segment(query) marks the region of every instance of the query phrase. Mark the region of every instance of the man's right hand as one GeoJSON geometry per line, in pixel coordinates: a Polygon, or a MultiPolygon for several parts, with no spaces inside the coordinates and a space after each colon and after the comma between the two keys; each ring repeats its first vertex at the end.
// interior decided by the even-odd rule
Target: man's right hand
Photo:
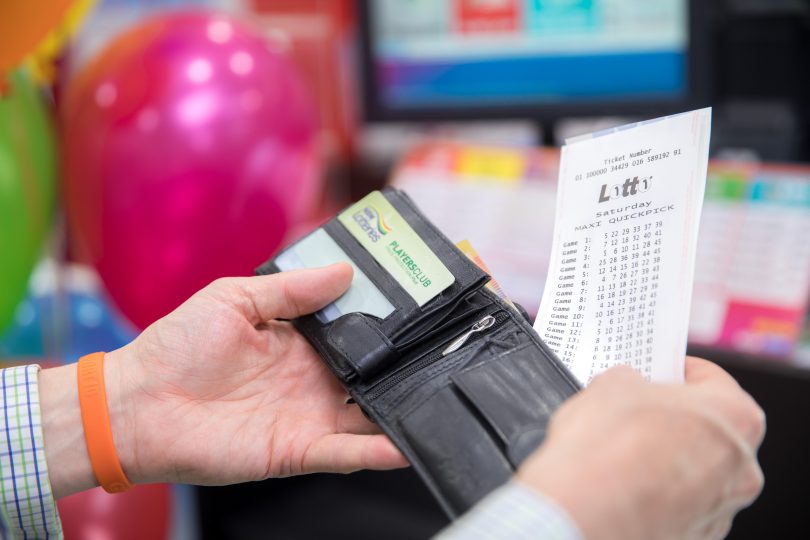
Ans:
{"type": "Polygon", "coordinates": [[[567,402],[553,417],[546,442],[519,470],[518,479],[561,505],[578,525],[586,540],[628,540],[721,539],[728,533],[734,515],[757,497],[763,487],[763,476],[755,455],[765,433],[765,414],[747,393],[721,368],[704,360],[686,358],[686,385],[649,384],[629,368],[615,368],[596,378],[587,389],[567,402]]]}

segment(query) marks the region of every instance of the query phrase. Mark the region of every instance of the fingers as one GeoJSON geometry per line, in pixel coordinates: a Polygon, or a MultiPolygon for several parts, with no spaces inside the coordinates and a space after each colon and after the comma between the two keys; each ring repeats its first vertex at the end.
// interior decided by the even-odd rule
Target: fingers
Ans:
{"type": "Polygon", "coordinates": [[[630,385],[635,385],[640,383],[644,383],[643,377],[634,369],[626,365],[619,365],[609,369],[602,373],[596,376],[588,387],[606,388],[616,390],[622,392],[630,385]]]}
{"type": "Polygon", "coordinates": [[[643,379],[637,371],[626,365],[619,365],[609,369],[601,374],[594,378],[594,382],[598,380],[604,381],[609,380],[636,381],[643,381],[643,379]]]}
{"type": "Polygon", "coordinates": [[[392,442],[384,435],[329,434],[319,439],[310,446],[305,455],[303,462],[303,472],[307,473],[318,472],[332,472],[347,473],[362,469],[387,470],[406,467],[408,462],[392,442]]]}
{"type": "Polygon", "coordinates": [[[686,383],[704,394],[706,404],[710,406],[714,412],[722,414],[725,419],[753,451],[762,443],[766,429],[766,419],[763,411],[748,393],[743,390],[736,381],[724,370],[715,364],[698,358],[686,357],[686,383]]]}
{"type": "MultiPolygon", "coordinates": [[[[732,428],[753,453],[761,444],[765,434],[766,422],[764,413],[749,394],[742,389],[733,377],[720,367],[709,361],[694,357],[685,357],[685,382],[690,391],[700,393],[702,402],[714,412],[722,416],[723,422],[732,428]]],[[[623,395],[634,384],[641,382],[642,378],[631,368],[624,366],[618,366],[608,370],[594,379],[589,387],[608,389],[614,394],[623,395]]]]}
{"type": "Polygon", "coordinates": [[[737,476],[737,480],[733,489],[733,495],[728,502],[734,506],[730,509],[736,513],[741,508],[748,506],[759,497],[764,487],[765,480],[763,472],[759,464],[752,455],[744,466],[742,471],[737,476]]]}
{"type": "Polygon", "coordinates": [[[731,529],[733,518],[737,511],[732,512],[728,512],[715,519],[705,527],[697,537],[701,540],[723,540],[727,536],[731,529]]]}
{"type": "Polygon", "coordinates": [[[290,319],[319,310],[342,295],[349,288],[352,277],[352,267],[346,263],[339,263],[321,268],[294,270],[271,275],[242,278],[227,278],[216,281],[211,285],[212,293],[221,297],[225,301],[237,306],[254,325],[277,318],[290,319]]]}
{"type": "Polygon", "coordinates": [[[688,384],[713,383],[722,384],[731,384],[738,386],[735,380],[724,370],[712,362],[696,357],[687,356],[685,360],[685,382],[688,384]]]}
{"type": "MultiPolygon", "coordinates": [[[[695,357],[691,357],[687,356],[685,360],[685,380],[687,384],[698,384],[708,382],[718,384],[729,384],[738,387],[736,381],[724,370],[717,365],[706,360],[695,357]]],[[[634,379],[638,380],[642,380],[641,376],[636,370],[626,365],[620,365],[615,367],[611,368],[594,378],[594,382],[607,380],[622,380],[629,381],[634,379]]]]}

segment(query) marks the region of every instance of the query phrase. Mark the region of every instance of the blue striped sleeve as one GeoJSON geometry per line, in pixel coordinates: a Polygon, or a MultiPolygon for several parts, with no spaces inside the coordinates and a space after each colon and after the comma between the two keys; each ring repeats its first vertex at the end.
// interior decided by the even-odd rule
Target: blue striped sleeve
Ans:
{"type": "Polygon", "coordinates": [[[49,480],[44,450],[37,381],[39,366],[29,365],[0,370],[0,383],[2,406],[0,417],[0,519],[6,518],[0,528],[9,538],[26,540],[63,538],[55,501],[53,497],[49,480]]]}
{"type": "Polygon", "coordinates": [[[437,536],[436,540],[583,540],[578,528],[563,509],[549,499],[518,483],[512,482],[493,492],[437,536]]]}

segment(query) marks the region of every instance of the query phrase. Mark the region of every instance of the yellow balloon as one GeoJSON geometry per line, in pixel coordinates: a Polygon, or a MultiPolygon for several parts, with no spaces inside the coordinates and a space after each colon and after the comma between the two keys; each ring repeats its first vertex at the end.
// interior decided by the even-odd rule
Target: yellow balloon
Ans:
{"type": "Polygon", "coordinates": [[[73,0],[1,0],[0,5],[0,76],[20,63],[28,54],[32,52],[44,37],[59,24],[73,0]]]}
{"type": "Polygon", "coordinates": [[[26,64],[35,81],[42,83],[53,83],[56,76],[55,60],[59,57],[67,41],[76,33],[92,7],[96,4],[96,0],[73,0],[72,4],[68,9],[62,20],[54,30],[50,32],[31,55],[27,59],[26,64]]]}

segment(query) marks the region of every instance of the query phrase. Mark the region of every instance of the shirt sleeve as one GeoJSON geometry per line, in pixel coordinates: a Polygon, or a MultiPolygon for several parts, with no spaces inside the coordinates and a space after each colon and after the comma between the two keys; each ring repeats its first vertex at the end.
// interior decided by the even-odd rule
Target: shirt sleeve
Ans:
{"type": "Polygon", "coordinates": [[[61,539],[63,535],[56,505],[51,489],[45,457],[38,391],[38,379],[39,365],[29,365],[0,370],[0,388],[2,392],[2,413],[0,417],[0,510],[0,520],[5,519],[5,527],[0,527],[11,539],[61,539]]]}
{"type": "Polygon", "coordinates": [[[469,511],[436,536],[434,540],[562,540],[583,540],[580,531],[564,510],[554,502],[536,492],[513,481],[491,493],[469,511]]]}

